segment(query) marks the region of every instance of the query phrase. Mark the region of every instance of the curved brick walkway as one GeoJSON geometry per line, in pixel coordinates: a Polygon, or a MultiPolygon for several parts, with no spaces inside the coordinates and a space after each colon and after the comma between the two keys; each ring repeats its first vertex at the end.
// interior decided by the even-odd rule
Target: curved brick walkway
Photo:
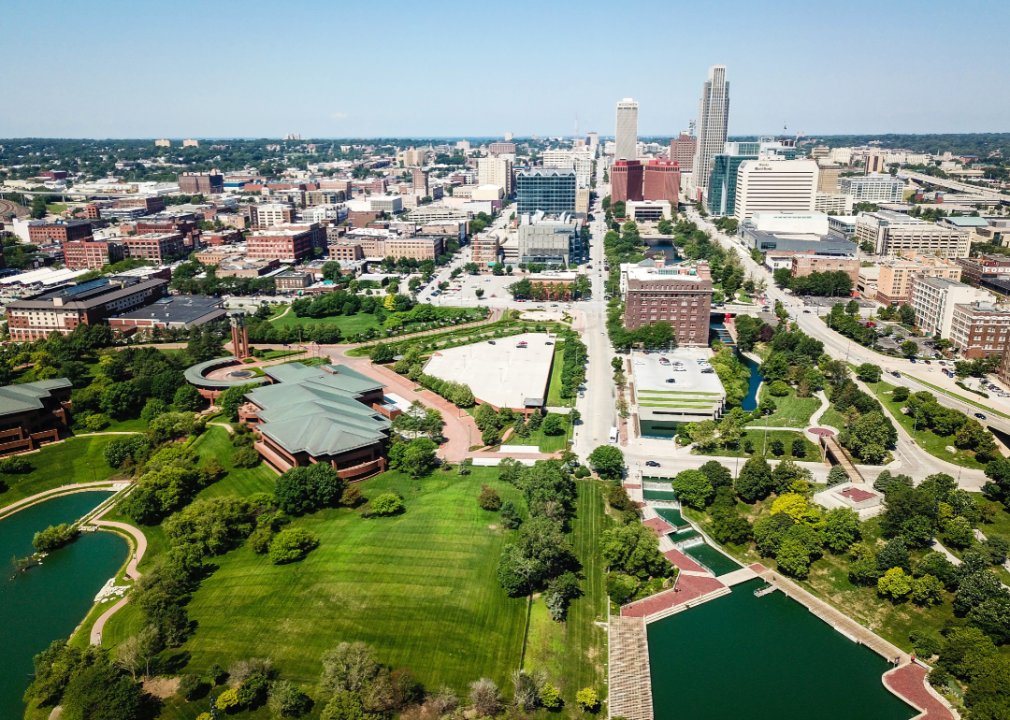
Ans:
{"type": "MultiPolygon", "coordinates": [[[[127,577],[135,580],[141,578],[141,573],[136,568],[147,550],[147,541],[145,535],[137,528],[124,523],[94,519],[92,524],[102,527],[108,527],[123,531],[130,535],[136,543],[136,550],[127,567],[127,577]]],[[[108,620],[128,602],[129,594],[116,603],[99,617],[92,628],[90,636],[90,644],[101,646],[104,627],[108,620]]]]}
{"type": "Polygon", "coordinates": [[[909,663],[884,674],[883,679],[884,685],[893,693],[914,707],[921,712],[912,720],[956,720],[956,716],[927,686],[926,677],[928,673],[926,669],[916,663],[909,663]]]}

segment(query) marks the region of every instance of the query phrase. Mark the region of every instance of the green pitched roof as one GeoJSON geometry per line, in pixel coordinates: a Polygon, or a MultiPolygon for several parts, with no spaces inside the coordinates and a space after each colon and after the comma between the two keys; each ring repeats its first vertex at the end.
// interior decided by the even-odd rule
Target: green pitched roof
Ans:
{"type": "Polygon", "coordinates": [[[72,383],[66,377],[15,385],[11,385],[0,388],[0,415],[26,412],[43,408],[42,399],[50,396],[52,390],[72,387],[72,383]]]}

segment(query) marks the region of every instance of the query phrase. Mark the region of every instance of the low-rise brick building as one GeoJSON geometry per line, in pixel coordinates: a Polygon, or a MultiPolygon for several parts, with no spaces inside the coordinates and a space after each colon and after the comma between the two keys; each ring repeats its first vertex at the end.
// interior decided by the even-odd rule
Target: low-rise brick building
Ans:
{"type": "Polygon", "coordinates": [[[290,292],[299,290],[303,290],[311,285],[313,281],[309,273],[301,271],[289,270],[274,276],[276,290],[279,292],[290,292]]]}
{"type": "Polygon", "coordinates": [[[815,272],[819,273],[832,272],[845,272],[853,280],[853,287],[857,284],[859,275],[860,263],[856,258],[845,257],[820,256],[808,254],[797,254],[792,256],[792,265],[791,276],[796,277],[806,276],[815,272]]]}
{"type": "Polygon", "coordinates": [[[223,192],[223,184],[224,180],[222,174],[212,173],[182,173],[178,178],[180,192],[191,195],[196,194],[213,194],[223,192]]]}
{"type": "Polygon", "coordinates": [[[337,242],[329,245],[329,259],[339,262],[351,262],[361,260],[365,257],[362,246],[358,244],[346,242],[337,242]]]}
{"type": "Polygon", "coordinates": [[[164,211],[166,207],[164,199],[159,196],[138,196],[134,197],[120,198],[115,201],[115,207],[122,209],[140,208],[144,210],[146,215],[164,211]]]}
{"type": "Polygon", "coordinates": [[[701,261],[692,266],[665,267],[665,258],[658,257],[635,264],[621,264],[621,290],[625,297],[624,323],[627,329],[632,330],[659,322],[668,322],[672,327],[678,346],[708,346],[709,318],[713,288],[708,263],[701,261]]]}
{"type": "Polygon", "coordinates": [[[117,262],[123,258],[123,252],[122,245],[118,242],[81,240],[63,242],[64,262],[68,269],[75,270],[99,269],[103,266],[117,262]]]}
{"type": "Polygon", "coordinates": [[[0,455],[6,455],[34,450],[44,443],[58,440],[60,431],[68,426],[68,413],[72,407],[71,394],[72,384],[66,377],[0,387],[0,455]]]}
{"type": "Polygon", "coordinates": [[[981,286],[983,279],[993,278],[1002,274],[1010,274],[1010,257],[1003,255],[991,255],[979,254],[974,257],[968,258],[959,258],[954,261],[961,267],[961,281],[976,286],[981,286]]]}
{"type": "Polygon", "coordinates": [[[29,242],[34,245],[40,245],[61,244],[68,241],[83,240],[91,239],[93,232],[93,228],[91,222],[83,220],[63,220],[52,223],[47,223],[28,226],[29,242]]]}
{"type": "Polygon", "coordinates": [[[185,254],[186,250],[182,236],[177,233],[151,233],[123,239],[124,253],[125,257],[146,259],[161,264],[185,254]]]}
{"type": "Polygon", "coordinates": [[[1010,338],[1010,310],[1000,309],[991,302],[978,301],[973,303],[955,304],[949,339],[953,342],[954,349],[967,359],[971,359],[1003,353],[1007,342],[1010,338]]]}
{"type": "Polygon", "coordinates": [[[247,249],[246,258],[251,259],[274,259],[287,262],[299,262],[312,256],[312,233],[307,230],[300,231],[286,230],[272,230],[268,231],[255,232],[247,238],[247,249]]]}

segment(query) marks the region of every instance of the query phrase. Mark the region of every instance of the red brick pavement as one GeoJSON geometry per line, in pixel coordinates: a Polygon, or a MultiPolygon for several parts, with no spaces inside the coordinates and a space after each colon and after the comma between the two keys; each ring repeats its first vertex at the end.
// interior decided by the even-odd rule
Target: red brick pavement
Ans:
{"type": "Polygon", "coordinates": [[[761,574],[767,572],[767,568],[765,568],[762,564],[758,563],[754,563],[747,567],[757,574],[761,574]]]}
{"type": "Polygon", "coordinates": [[[702,596],[725,587],[723,583],[712,577],[695,576],[681,574],[677,579],[675,588],[647,598],[622,608],[621,613],[622,617],[645,617],[670,608],[690,602],[702,596]]]}
{"type": "Polygon", "coordinates": [[[953,720],[954,717],[950,710],[927,690],[925,685],[927,672],[925,668],[914,663],[910,663],[885,674],[883,679],[886,687],[901,698],[920,711],[920,715],[916,716],[915,720],[953,720]]]}
{"type": "Polygon", "coordinates": [[[666,535],[674,531],[675,528],[660,518],[652,518],[643,522],[644,525],[652,529],[660,536],[666,535]]]}
{"type": "Polygon", "coordinates": [[[691,558],[678,550],[674,549],[663,554],[674,566],[682,570],[698,572],[707,572],[706,569],[691,558]]]}

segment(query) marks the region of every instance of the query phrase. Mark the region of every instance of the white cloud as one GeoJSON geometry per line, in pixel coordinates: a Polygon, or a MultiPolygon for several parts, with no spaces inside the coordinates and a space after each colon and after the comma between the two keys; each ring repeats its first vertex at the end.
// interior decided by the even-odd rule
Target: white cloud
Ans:
{"type": "Polygon", "coordinates": [[[348,118],[349,114],[345,112],[336,112],[331,115],[331,119],[340,120],[348,118]]]}

